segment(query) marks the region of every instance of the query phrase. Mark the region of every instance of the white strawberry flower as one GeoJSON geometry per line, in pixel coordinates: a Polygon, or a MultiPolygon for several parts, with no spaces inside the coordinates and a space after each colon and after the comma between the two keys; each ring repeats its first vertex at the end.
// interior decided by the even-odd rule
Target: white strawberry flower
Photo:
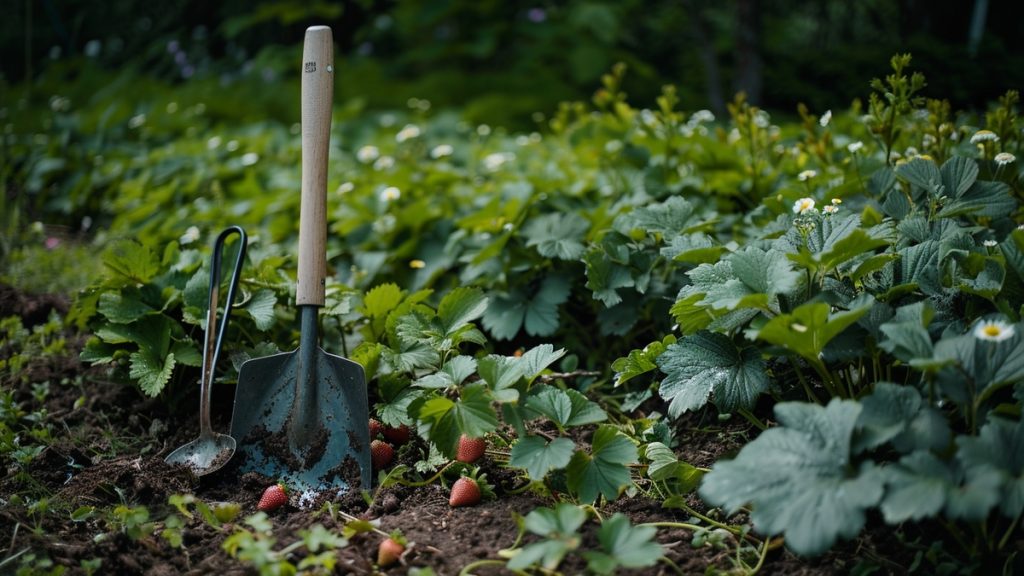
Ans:
{"type": "Polygon", "coordinates": [[[815,206],[815,200],[808,197],[799,199],[795,202],[792,209],[795,214],[802,215],[814,210],[815,206]]]}
{"type": "Polygon", "coordinates": [[[1008,339],[1014,336],[1015,331],[1014,326],[1005,322],[998,320],[986,320],[978,323],[973,332],[974,337],[980,340],[995,342],[1000,342],[1008,339]]]}

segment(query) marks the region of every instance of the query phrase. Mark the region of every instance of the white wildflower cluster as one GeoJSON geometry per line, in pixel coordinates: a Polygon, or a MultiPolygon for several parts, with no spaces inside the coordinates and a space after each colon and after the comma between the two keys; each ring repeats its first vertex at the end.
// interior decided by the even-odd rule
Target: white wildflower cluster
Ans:
{"type": "Polygon", "coordinates": [[[385,155],[380,157],[375,161],[373,165],[374,169],[378,171],[387,170],[393,167],[395,163],[394,158],[390,156],[385,155]]]}
{"type": "Polygon", "coordinates": [[[832,198],[830,204],[822,208],[822,213],[827,216],[835,214],[839,211],[840,204],[842,203],[842,200],[838,198],[832,198]]]}
{"type": "Polygon", "coordinates": [[[808,169],[801,172],[797,176],[799,181],[805,182],[816,177],[818,172],[812,169],[808,169]]]}
{"type": "Polygon", "coordinates": [[[994,160],[1000,168],[1001,167],[1012,163],[1017,159],[1012,153],[1006,152],[1002,152],[995,155],[994,160]]]}
{"type": "Polygon", "coordinates": [[[852,154],[857,154],[862,150],[864,146],[863,142],[859,141],[848,143],[847,148],[848,152],[852,154]]]}
{"type": "Polygon", "coordinates": [[[499,170],[503,165],[515,159],[515,155],[507,152],[495,152],[497,153],[492,153],[484,157],[482,162],[486,170],[492,172],[499,170]]]}
{"type": "Polygon", "coordinates": [[[444,158],[450,156],[455,152],[452,146],[448,144],[441,144],[436,146],[431,150],[430,155],[434,160],[444,158]]]}
{"type": "Polygon", "coordinates": [[[825,127],[829,124],[832,117],[832,110],[827,110],[819,119],[819,123],[821,127],[825,127]]]}
{"type": "Polygon", "coordinates": [[[421,134],[420,128],[418,126],[411,124],[407,124],[395,135],[396,142],[401,143],[417,137],[421,134]]]}
{"type": "Polygon", "coordinates": [[[970,139],[970,144],[982,144],[986,142],[999,142],[999,137],[993,132],[987,129],[983,129],[977,131],[970,139]]]}
{"type": "Polygon", "coordinates": [[[348,181],[341,184],[336,190],[337,194],[342,195],[346,194],[354,190],[355,186],[353,182],[348,181]]]}
{"type": "Polygon", "coordinates": [[[358,150],[356,155],[358,160],[363,163],[370,163],[377,159],[380,155],[379,149],[375,146],[367,145],[362,147],[358,150]]]}
{"type": "Polygon", "coordinates": [[[427,111],[430,109],[431,105],[430,101],[423,99],[412,97],[407,100],[407,105],[410,109],[422,111],[427,111]]]}
{"type": "Polygon", "coordinates": [[[681,134],[685,137],[691,137],[695,134],[702,136],[708,135],[708,128],[703,124],[714,122],[715,118],[714,114],[708,110],[700,110],[693,113],[685,123],[679,129],[681,134]]]}
{"type": "Polygon", "coordinates": [[[179,239],[180,244],[185,245],[191,244],[196,241],[200,238],[200,231],[198,227],[194,226],[190,226],[185,232],[179,239]]]}
{"type": "Polygon", "coordinates": [[[399,199],[401,195],[401,191],[397,187],[393,186],[389,186],[380,191],[379,197],[382,202],[388,202],[393,201],[399,199]]]}

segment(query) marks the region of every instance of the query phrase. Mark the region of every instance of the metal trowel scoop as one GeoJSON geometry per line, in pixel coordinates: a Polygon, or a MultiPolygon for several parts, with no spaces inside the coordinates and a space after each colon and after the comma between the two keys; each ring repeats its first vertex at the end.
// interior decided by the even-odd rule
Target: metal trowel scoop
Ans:
{"type": "Polygon", "coordinates": [[[211,262],[208,310],[200,387],[201,398],[200,407],[200,434],[198,438],[178,448],[165,458],[166,463],[189,467],[198,476],[209,474],[219,469],[231,459],[236,449],[236,440],[229,435],[217,433],[212,430],[210,418],[210,402],[213,377],[234,299],[246,250],[247,235],[240,226],[233,226],[224,230],[216,239],[211,262]],[[225,239],[233,233],[240,235],[238,253],[230,281],[224,316],[218,333],[217,327],[217,313],[222,249],[225,239]]]}

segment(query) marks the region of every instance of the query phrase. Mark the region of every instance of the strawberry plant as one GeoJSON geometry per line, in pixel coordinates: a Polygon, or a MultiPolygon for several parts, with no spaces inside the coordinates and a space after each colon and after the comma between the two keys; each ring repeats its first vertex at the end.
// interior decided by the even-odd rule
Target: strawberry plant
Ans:
{"type": "MultiPolygon", "coordinates": [[[[543,538],[520,549],[512,551],[513,555],[506,565],[511,570],[521,570],[536,566],[549,571],[556,570],[568,554],[578,553],[583,543],[583,536],[578,532],[587,518],[587,513],[583,508],[562,502],[553,508],[538,508],[530,512],[523,520],[523,529],[543,538]]],[[[613,574],[619,569],[644,568],[655,565],[663,553],[661,546],[652,541],[656,528],[649,526],[632,526],[627,518],[621,514],[616,514],[602,521],[597,533],[600,549],[583,551],[582,555],[587,561],[588,570],[596,574],[613,574]]]]}
{"type": "MultiPolygon", "coordinates": [[[[685,529],[694,547],[728,557],[737,571],[756,572],[782,542],[799,555],[818,555],[881,518],[902,539],[916,522],[947,532],[936,545],[1012,567],[1022,505],[1021,423],[1024,271],[1019,96],[1011,91],[983,114],[955,114],[948,102],[926,99],[924,76],[911,72],[909,56],[896,56],[863,105],[823,113],[800,105],[798,122],[783,122],[740,96],[731,102],[726,117],[682,110],[675,89],[664,88],[653,109],[634,108],[623,93],[624,65],[605,75],[592,103],[564,104],[535,135],[473,125],[414,101],[407,112],[370,113],[357,104],[337,108],[330,157],[327,303],[322,314],[323,347],[364,365],[374,417],[369,422],[378,486],[367,488],[368,511],[388,510],[392,488],[452,485],[451,505],[475,505],[478,494],[460,475],[478,465],[494,478],[499,499],[513,492],[538,502],[522,523],[533,540],[495,561],[513,570],[555,571],[571,560],[596,573],[649,568],[666,552],[653,541],[659,528],[685,529]],[[625,493],[687,519],[636,525],[602,508],[625,493]],[[733,443],[715,464],[687,462],[695,436],[717,434],[733,443]]],[[[202,239],[210,230],[238,222],[254,232],[226,347],[234,364],[295,346],[294,256],[297,237],[299,133],[279,120],[233,129],[226,120],[250,115],[234,95],[224,104],[129,101],[102,113],[91,100],[36,112],[61,130],[61,139],[35,143],[18,118],[13,140],[16,203],[62,213],[74,227],[93,231],[102,271],[78,298],[66,322],[90,334],[82,356],[173,407],[195,382],[209,273],[202,239]],[[60,206],[42,206],[45,189],[65,194],[60,206]]],[[[98,504],[71,513],[82,522],[104,517],[109,533],[181,549],[195,513],[225,538],[224,551],[262,573],[333,570],[337,549],[374,528],[370,521],[349,521],[341,538],[321,526],[290,540],[259,514],[231,527],[208,505],[182,497],[163,523],[129,500],[106,514],[98,504]]],[[[0,375],[20,392],[0,392],[0,452],[12,458],[12,477],[29,486],[59,428],[46,412],[25,409],[26,398],[42,405],[58,383],[28,382],[23,367],[68,348],[60,318],[30,330],[13,318],[1,322],[0,375]]],[[[361,554],[383,566],[400,556],[412,566],[426,546],[403,551],[375,538],[361,554]]],[[[35,488],[11,501],[32,511],[35,530],[43,531],[53,498],[35,488]]],[[[42,249],[18,252],[5,279],[42,249]]],[[[921,544],[921,563],[945,556],[921,544]]],[[[225,366],[218,380],[232,382],[235,368],[225,366]]]]}

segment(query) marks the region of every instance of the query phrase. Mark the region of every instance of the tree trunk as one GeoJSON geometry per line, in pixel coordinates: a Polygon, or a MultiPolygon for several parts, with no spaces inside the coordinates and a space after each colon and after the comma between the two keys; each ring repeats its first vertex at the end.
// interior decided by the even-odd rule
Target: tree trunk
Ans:
{"type": "Polygon", "coordinates": [[[696,45],[697,51],[704,70],[706,95],[709,107],[716,116],[721,117],[726,114],[726,105],[723,93],[720,69],[713,39],[713,34],[709,35],[707,31],[711,27],[704,15],[704,1],[683,0],[682,4],[687,13],[687,18],[692,39],[696,45]]]}
{"type": "Polygon", "coordinates": [[[759,104],[762,98],[763,76],[763,63],[760,50],[761,18],[761,9],[760,0],[736,0],[736,22],[735,55],[736,72],[734,80],[734,87],[737,92],[743,91],[747,96],[747,100],[753,104],[759,104]]]}
{"type": "Polygon", "coordinates": [[[988,8],[988,0],[975,0],[973,8],[969,31],[968,42],[968,52],[972,57],[976,55],[983,35],[988,8]]]}

